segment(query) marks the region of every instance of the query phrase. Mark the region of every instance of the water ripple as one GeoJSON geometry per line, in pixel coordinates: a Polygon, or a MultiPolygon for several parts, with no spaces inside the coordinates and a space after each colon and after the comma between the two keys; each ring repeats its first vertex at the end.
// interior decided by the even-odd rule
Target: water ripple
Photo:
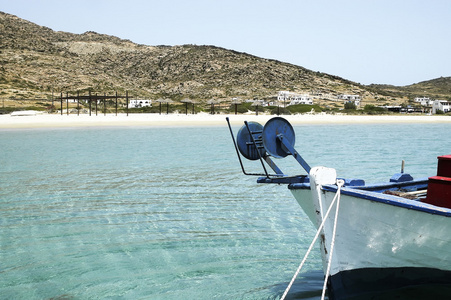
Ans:
{"type": "MultiPolygon", "coordinates": [[[[0,293],[3,298],[26,299],[78,299],[101,298],[147,299],[211,298],[226,299],[276,299],[280,296],[314,235],[313,227],[284,186],[257,185],[254,178],[242,176],[227,128],[118,128],[63,130],[32,130],[0,131],[3,155],[0,159],[0,260],[0,293]]],[[[309,163],[333,166],[341,174],[373,180],[384,180],[399,169],[400,161],[406,158],[408,171],[421,177],[435,172],[437,155],[446,154],[451,145],[449,141],[441,138],[447,130],[445,125],[392,125],[340,125],[296,126],[298,149],[309,163]],[[411,143],[406,137],[416,136],[414,148],[411,143]]],[[[322,279],[320,255],[314,252],[306,267],[306,272],[297,280],[291,298],[317,299],[322,279]]],[[[284,169],[299,173],[299,166],[291,166],[292,160],[280,161],[284,169]]]]}

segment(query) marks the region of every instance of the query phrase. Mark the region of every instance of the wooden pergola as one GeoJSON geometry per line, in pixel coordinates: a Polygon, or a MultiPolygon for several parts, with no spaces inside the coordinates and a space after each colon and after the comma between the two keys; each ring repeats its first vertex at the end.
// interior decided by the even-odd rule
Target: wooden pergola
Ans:
{"type": "Polygon", "coordinates": [[[170,113],[169,112],[169,103],[173,103],[174,102],[170,99],[166,99],[160,98],[155,101],[158,102],[159,102],[159,106],[160,110],[159,114],[161,115],[162,109],[162,103],[166,103],[166,114],[170,113]]]}
{"type": "Polygon", "coordinates": [[[129,99],[128,94],[128,90],[125,96],[119,96],[117,92],[113,95],[108,95],[104,94],[103,96],[97,94],[93,95],[90,91],[88,95],[80,95],[78,91],[76,96],[69,96],[68,92],[64,98],[62,92],[60,97],[61,109],[61,115],[63,115],[63,100],[67,101],[66,102],[66,112],[69,116],[69,100],[77,100],[77,115],[79,115],[80,107],[80,100],[86,101],[89,105],[89,114],[91,117],[92,111],[92,103],[94,100],[95,106],[96,116],[98,113],[98,105],[100,101],[103,101],[103,111],[106,116],[106,100],[115,99],[115,112],[117,117],[118,109],[118,99],[126,99],[126,105],[127,117],[128,115],[128,103],[129,99]]]}
{"type": "Polygon", "coordinates": [[[240,99],[236,98],[232,99],[231,105],[232,104],[233,104],[235,108],[235,115],[237,115],[237,109],[238,105],[242,103],[242,101],[240,99]]]}
{"type": "Polygon", "coordinates": [[[188,104],[191,103],[192,105],[192,114],[195,114],[194,105],[195,103],[196,102],[188,98],[184,98],[184,99],[180,101],[183,103],[185,103],[185,113],[187,116],[188,112],[188,104]]]}
{"type": "Polygon", "coordinates": [[[206,102],[211,105],[211,112],[209,113],[214,114],[215,112],[215,104],[220,104],[221,102],[221,100],[212,99],[206,102]]]}

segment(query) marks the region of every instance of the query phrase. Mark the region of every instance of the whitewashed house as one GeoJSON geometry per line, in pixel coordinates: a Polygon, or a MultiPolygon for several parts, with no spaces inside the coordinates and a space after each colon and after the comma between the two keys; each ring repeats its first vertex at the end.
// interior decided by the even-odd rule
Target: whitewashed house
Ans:
{"type": "Polygon", "coordinates": [[[134,100],[129,100],[128,108],[136,108],[147,107],[151,107],[152,105],[152,101],[150,100],[140,100],[132,99],[134,100]]]}
{"type": "Polygon", "coordinates": [[[288,91],[279,91],[278,94],[277,99],[280,103],[280,101],[285,101],[289,100],[289,95],[292,93],[288,91]]]}
{"type": "Polygon", "coordinates": [[[451,111],[451,103],[445,100],[434,100],[432,106],[432,113],[435,114],[436,114],[437,110],[440,110],[446,113],[451,111]]]}
{"type": "Polygon", "coordinates": [[[414,102],[418,103],[422,106],[432,106],[434,101],[434,100],[431,99],[427,97],[416,97],[414,100],[414,102]]]}
{"type": "Polygon", "coordinates": [[[311,98],[307,95],[294,95],[291,99],[289,105],[304,104],[313,105],[313,102],[311,98]]]}
{"type": "Polygon", "coordinates": [[[257,99],[258,100],[254,100],[253,103],[253,105],[255,106],[259,105],[257,106],[268,106],[268,103],[266,101],[257,99]]]}
{"type": "Polygon", "coordinates": [[[354,103],[356,106],[360,106],[361,99],[360,95],[353,95],[345,94],[341,94],[337,96],[338,101],[339,100],[343,100],[345,104],[346,103],[350,103],[348,102],[354,103]]]}
{"type": "Polygon", "coordinates": [[[288,102],[287,106],[288,105],[304,104],[313,105],[313,103],[312,98],[308,95],[303,94],[299,94],[287,91],[280,91],[278,92],[278,96],[277,98],[279,102],[288,102]]]}

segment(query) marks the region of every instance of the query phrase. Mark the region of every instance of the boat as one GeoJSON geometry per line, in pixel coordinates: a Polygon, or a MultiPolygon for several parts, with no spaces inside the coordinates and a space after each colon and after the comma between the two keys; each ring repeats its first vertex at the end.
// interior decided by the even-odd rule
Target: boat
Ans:
{"type": "Polygon", "coordinates": [[[325,277],[325,288],[329,299],[447,299],[451,297],[451,155],[438,156],[437,174],[426,178],[415,179],[402,168],[401,172],[393,175],[385,183],[367,184],[363,179],[339,178],[335,169],[324,166],[311,167],[295,149],[295,133],[290,123],[282,117],[273,117],[264,126],[256,122],[245,122],[235,137],[228,118],[226,118],[243,174],[257,176],[257,183],[286,185],[317,230],[318,243],[312,245],[319,245],[325,277]],[[303,169],[301,175],[287,175],[277,166],[272,158],[282,158],[292,156],[303,169]],[[242,157],[252,161],[261,162],[262,173],[250,173],[245,170],[242,157]]]}
{"type": "Polygon", "coordinates": [[[36,111],[31,110],[28,110],[24,111],[15,111],[11,112],[10,116],[35,116],[39,113],[36,111]]]}

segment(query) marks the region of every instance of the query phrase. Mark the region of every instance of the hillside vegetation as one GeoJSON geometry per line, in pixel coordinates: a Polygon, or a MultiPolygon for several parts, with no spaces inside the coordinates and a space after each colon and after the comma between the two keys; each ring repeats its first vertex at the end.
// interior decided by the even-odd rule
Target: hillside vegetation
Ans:
{"type": "Polygon", "coordinates": [[[421,82],[406,86],[401,87],[397,86],[385,85],[372,85],[368,86],[368,87],[381,93],[394,96],[405,96],[411,99],[421,96],[429,97],[434,99],[438,99],[451,100],[451,77],[441,77],[439,78],[421,82]]]}
{"type": "Polygon", "coordinates": [[[127,91],[134,97],[155,99],[160,98],[168,98],[178,101],[184,98],[205,102],[212,99],[229,100],[235,97],[242,99],[273,99],[279,90],[284,90],[315,95],[315,103],[328,106],[337,94],[360,94],[366,103],[401,103],[406,101],[413,95],[437,95],[444,98],[450,95],[450,78],[442,78],[405,87],[382,86],[378,85],[366,86],[335,76],[306,69],[302,67],[274,60],[264,59],[248,54],[211,46],[186,45],[176,46],[153,46],[141,45],[112,36],[89,32],[78,34],[59,32],[27,21],[12,15],[0,12],[0,98],[14,99],[49,98],[60,93],[86,93],[90,91],[101,94],[127,91]]]}

